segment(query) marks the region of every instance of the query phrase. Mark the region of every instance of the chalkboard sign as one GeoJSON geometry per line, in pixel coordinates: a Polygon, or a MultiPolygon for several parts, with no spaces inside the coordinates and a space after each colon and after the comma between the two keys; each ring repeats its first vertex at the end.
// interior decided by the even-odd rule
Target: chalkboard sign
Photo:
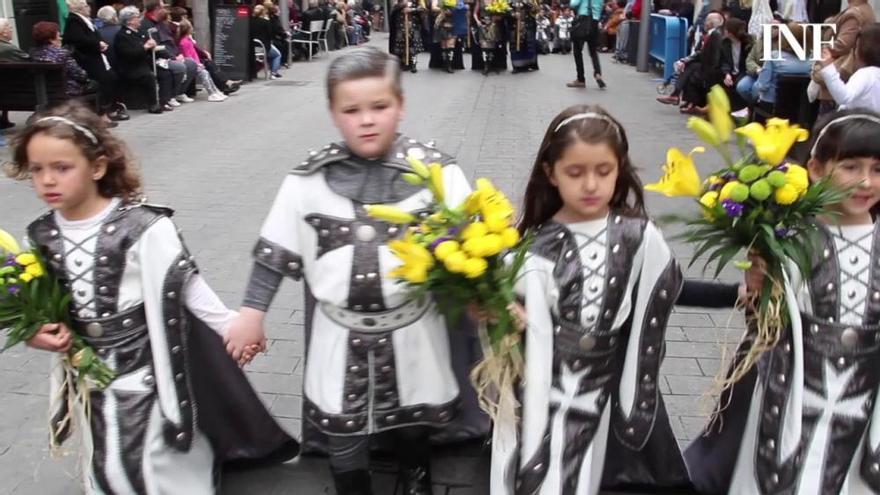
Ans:
{"type": "Polygon", "coordinates": [[[232,79],[236,80],[250,80],[250,65],[253,56],[249,32],[250,14],[248,6],[239,5],[215,5],[214,10],[214,30],[213,57],[214,63],[232,79]]]}

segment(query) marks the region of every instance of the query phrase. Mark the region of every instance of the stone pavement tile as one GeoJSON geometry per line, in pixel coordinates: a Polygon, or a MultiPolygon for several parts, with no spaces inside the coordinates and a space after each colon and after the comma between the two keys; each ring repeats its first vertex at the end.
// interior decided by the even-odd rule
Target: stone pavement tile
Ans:
{"type": "Polygon", "coordinates": [[[269,409],[273,416],[281,418],[301,418],[301,412],[303,400],[301,395],[294,395],[278,394],[269,409]]]}
{"type": "Polygon", "coordinates": [[[697,361],[695,358],[666,357],[663,362],[661,368],[661,373],[664,375],[687,376],[702,376],[703,374],[697,361]]]}
{"type": "Polygon", "coordinates": [[[707,313],[682,313],[674,312],[670,317],[668,324],[668,326],[685,327],[695,327],[704,328],[714,326],[713,322],[707,313]]]}
{"type": "Polygon", "coordinates": [[[717,343],[695,342],[667,342],[666,347],[666,357],[705,357],[710,358],[721,356],[721,348],[717,343]]]}
{"type": "Polygon", "coordinates": [[[672,394],[684,395],[702,391],[709,391],[714,383],[713,377],[697,376],[674,376],[670,375],[666,377],[672,394]]]}
{"type": "Polygon", "coordinates": [[[688,339],[684,331],[681,327],[675,327],[669,326],[666,328],[665,339],[667,341],[687,341],[688,339]]]}
{"type": "Polygon", "coordinates": [[[711,326],[707,327],[692,327],[684,328],[683,331],[688,341],[696,342],[703,342],[723,344],[735,344],[739,342],[743,334],[743,329],[739,328],[729,328],[711,326]]]}
{"type": "Polygon", "coordinates": [[[695,439],[700,435],[707,424],[708,420],[708,416],[682,416],[680,419],[685,433],[689,439],[695,439]]]}
{"type": "Polygon", "coordinates": [[[262,373],[268,372],[282,374],[292,374],[302,359],[297,357],[262,354],[256,357],[252,362],[247,365],[247,371],[262,373]]]}
{"type": "Polygon", "coordinates": [[[721,367],[722,360],[719,358],[698,358],[697,360],[704,376],[713,376],[717,375],[721,367]]]}
{"type": "Polygon", "coordinates": [[[302,375],[296,374],[260,373],[252,372],[247,374],[248,379],[252,385],[257,391],[275,394],[289,394],[302,391],[302,375]]]}

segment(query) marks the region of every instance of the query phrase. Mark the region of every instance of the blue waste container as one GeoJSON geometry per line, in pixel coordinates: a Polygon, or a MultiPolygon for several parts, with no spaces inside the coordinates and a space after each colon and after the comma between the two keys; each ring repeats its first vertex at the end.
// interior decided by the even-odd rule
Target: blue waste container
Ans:
{"type": "Polygon", "coordinates": [[[679,17],[651,14],[649,55],[664,65],[664,80],[668,80],[674,72],[674,62],[684,57],[687,50],[687,20],[679,17]]]}

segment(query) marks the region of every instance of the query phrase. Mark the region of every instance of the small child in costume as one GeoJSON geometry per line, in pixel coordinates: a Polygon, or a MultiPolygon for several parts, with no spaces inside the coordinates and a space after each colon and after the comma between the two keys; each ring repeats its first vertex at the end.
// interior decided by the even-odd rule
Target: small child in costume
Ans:
{"type": "Polygon", "coordinates": [[[864,494],[880,492],[880,408],[875,407],[880,380],[880,265],[876,252],[880,243],[880,232],[875,222],[877,205],[880,200],[880,115],[866,110],[850,110],[827,114],[815,125],[808,168],[811,181],[830,175],[835,186],[852,189],[851,195],[833,208],[838,215],[815,218],[819,228],[810,278],[804,280],[793,262],[789,263],[785,288],[790,325],[773,348],[763,353],[749,372],[720,397],[719,417],[684,452],[694,486],[702,493],[759,494],[770,493],[829,494],[864,494]]]}
{"type": "Polygon", "coordinates": [[[628,141],[623,127],[600,107],[577,105],[562,111],[551,123],[540,147],[526,191],[521,229],[536,232],[517,292],[526,300],[525,363],[519,423],[496,423],[493,434],[491,495],[523,493],[596,495],[600,488],[636,484],[670,487],[687,486],[687,475],[658,387],[666,324],[683,282],[679,267],[658,229],[646,218],[640,182],[628,155],[628,141]]]}
{"type": "Polygon", "coordinates": [[[331,116],[345,141],[327,145],[307,157],[288,174],[262,227],[254,253],[255,261],[240,320],[230,331],[228,348],[240,359],[245,346],[264,341],[263,318],[283,278],[305,279],[313,302],[305,320],[311,329],[304,374],[304,422],[328,436],[328,450],[337,493],[343,495],[370,494],[369,449],[374,436],[387,431],[395,440],[405,493],[415,495],[431,494],[429,427],[450,425],[458,406],[459,388],[451,367],[448,332],[444,320],[430,301],[413,299],[405,287],[387,275],[400,261],[387,246],[388,241],[403,236],[406,229],[368,216],[365,205],[389,204],[418,215],[431,198],[428,190],[407,183],[402,176],[411,169],[405,158],[410,157],[443,164],[446,204],[457,205],[470,193],[469,185],[453,158],[429,145],[397,133],[404,106],[398,59],[371,47],[358,47],[335,59],[328,69],[327,88],[331,116]]]}
{"type": "Polygon", "coordinates": [[[263,459],[284,460],[297,455],[299,446],[276,424],[234,361],[224,351],[222,337],[236,313],[227,309],[200,275],[172,220],[170,209],[142,203],[138,172],[123,142],[108,132],[103,120],[79,103],[65,103],[37,117],[13,139],[12,176],[30,181],[39,197],[52,209],[28,226],[29,237],[48,262],[47,268],[71,294],[70,326],[58,321],[43,326],[27,344],[36,348],[64,354],[69,348],[75,331],[117,375],[107,388],[87,391],[91,411],[85,411],[78,403],[70,410],[66,390],[77,385],[63,380],[63,370],[56,358],[51,381],[50,417],[54,440],[63,441],[72,433],[70,418],[82,437],[85,493],[162,495],[181,493],[200,495],[215,493],[215,468],[225,461],[251,462],[263,459]]]}

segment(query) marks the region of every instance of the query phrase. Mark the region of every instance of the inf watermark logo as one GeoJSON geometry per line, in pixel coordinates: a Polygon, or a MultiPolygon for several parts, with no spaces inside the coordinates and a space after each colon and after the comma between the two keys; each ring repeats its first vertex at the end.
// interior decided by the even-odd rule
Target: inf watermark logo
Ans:
{"type": "Polygon", "coordinates": [[[772,60],[781,62],[782,58],[780,51],[783,39],[788,43],[797,58],[804,61],[808,60],[817,61],[822,60],[822,46],[833,48],[837,29],[835,24],[808,24],[800,24],[803,29],[802,40],[798,38],[785,24],[762,24],[763,34],[763,54],[762,61],[772,60]],[[829,29],[832,35],[828,40],[822,40],[824,31],[829,29]],[[811,49],[807,50],[810,46],[809,41],[811,41],[811,49]]]}

